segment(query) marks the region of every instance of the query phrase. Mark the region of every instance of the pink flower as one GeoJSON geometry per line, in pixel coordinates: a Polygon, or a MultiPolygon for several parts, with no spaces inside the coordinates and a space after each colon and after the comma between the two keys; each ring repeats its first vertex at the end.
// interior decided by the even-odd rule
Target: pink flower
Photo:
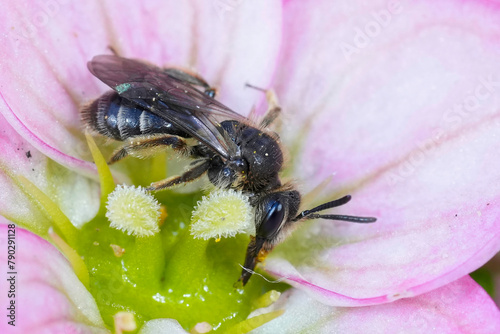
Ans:
{"type": "MultiPolygon", "coordinates": [[[[479,285],[466,275],[493,257],[500,247],[500,199],[499,140],[500,68],[498,64],[500,7],[493,1],[420,1],[416,3],[373,1],[369,3],[236,1],[196,2],[196,6],[177,2],[75,2],[59,1],[9,2],[1,13],[2,47],[0,51],[0,112],[2,116],[0,140],[0,211],[5,225],[14,222],[33,233],[16,228],[18,285],[16,330],[54,332],[96,332],[110,326],[110,317],[122,301],[105,299],[95,283],[99,266],[90,260],[96,248],[86,247],[91,289],[90,294],[58,251],[44,239],[64,215],[79,229],[65,241],[80,252],[83,236],[99,210],[99,183],[83,135],[78,108],[107,90],[86,70],[86,62],[96,54],[109,53],[109,46],[125,57],[144,59],[156,64],[193,67],[220,91],[219,100],[244,115],[264,101],[261,93],[244,87],[244,83],[275,88],[285,115],[282,139],[291,152],[291,174],[305,194],[331,175],[331,179],[316,200],[353,194],[353,201],[335,212],[378,217],[376,224],[368,225],[326,221],[308,221],[270,255],[263,267],[270,274],[283,278],[294,287],[283,294],[278,302],[250,316],[285,309],[286,313],[257,329],[263,332],[421,332],[434,327],[439,332],[493,333],[500,330],[499,310],[479,285]],[[23,177],[36,186],[58,209],[49,211],[23,177]]],[[[132,301],[128,310],[145,324],[141,333],[188,329],[186,321],[168,314],[146,313],[132,301]],[[154,318],[177,318],[182,326],[173,321],[154,318]]],[[[118,179],[140,183],[138,162],[128,161],[113,171],[118,179]]],[[[2,226],[0,259],[6,264],[7,227],[2,226]]],[[[148,275],[170,263],[157,260],[148,275]]],[[[1,332],[14,331],[4,318],[0,325],[1,332]]],[[[2,306],[10,303],[4,292],[10,287],[2,285],[2,306]]],[[[261,278],[253,277],[251,283],[260,287],[261,278]]],[[[126,268],[147,271],[138,265],[126,268]]]]}

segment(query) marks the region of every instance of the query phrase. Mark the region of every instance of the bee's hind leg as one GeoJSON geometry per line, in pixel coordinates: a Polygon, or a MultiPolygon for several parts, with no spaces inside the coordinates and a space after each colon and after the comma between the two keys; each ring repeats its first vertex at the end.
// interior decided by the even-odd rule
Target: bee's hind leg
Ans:
{"type": "Polygon", "coordinates": [[[252,85],[247,83],[246,86],[264,92],[266,95],[266,99],[268,104],[268,108],[264,117],[260,120],[259,124],[259,128],[263,129],[267,128],[275,122],[281,115],[281,109],[276,93],[271,89],[265,89],[258,87],[252,85]]]}
{"type": "Polygon", "coordinates": [[[210,165],[210,160],[204,160],[203,162],[198,164],[194,167],[188,170],[181,175],[168,178],[164,180],[152,183],[146,190],[151,191],[156,191],[168,188],[184,183],[190,182],[195,180],[202,176],[208,169],[210,165]]]}
{"type": "Polygon", "coordinates": [[[263,129],[267,128],[271,125],[278,119],[279,122],[282,110],[280,105],[276,93],[271,89],[265,91],[268,104],[268,109],[262,120],[260,122],[259,127],[263,129]]]}
{"type": "Polygon", "coordinates": [[[182,137],[167,134],[148,136],[140,136],[129,138],[129,144],[126,145],[114,152],[107,164],[112,164],[130,155],[140,158],[145,158],[150,156],[157,152],[158,147],[163,146],[168,146],[180,153],[189,155],[190,151],[190,148],[182,137]]]}

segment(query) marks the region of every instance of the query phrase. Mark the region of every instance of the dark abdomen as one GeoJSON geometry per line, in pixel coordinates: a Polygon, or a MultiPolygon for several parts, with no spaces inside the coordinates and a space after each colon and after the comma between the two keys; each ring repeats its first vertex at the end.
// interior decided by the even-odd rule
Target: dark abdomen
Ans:
{"type": "Polygon", "coordinates": [[[168,121],[121,97],[115,91],[110,91],[94,101],[82,110],[82,119],[94,130],[105,136],[121,141],[131,137],[152,134],[169,134],[176,135],[187,138],[189,135],[176,127],[168,121]]]}

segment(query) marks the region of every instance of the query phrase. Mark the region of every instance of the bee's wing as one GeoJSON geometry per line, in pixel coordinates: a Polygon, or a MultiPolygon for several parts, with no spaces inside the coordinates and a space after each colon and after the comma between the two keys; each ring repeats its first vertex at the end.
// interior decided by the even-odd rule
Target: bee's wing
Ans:
{"type": "Polygon", "coordinates": [[[206,95],[189,84],[172,77],[158,67],[135,60],[109,55],[102,55],[94,57],[87,65],[91,73],[119,93],[119,95],[145,108],[149,111],[169,121],[212,149],[222,157],[228,159],[237,155],[237,147],[220,125],[216,118],[244,121],[248,120],[212,98],[206,95]]]}

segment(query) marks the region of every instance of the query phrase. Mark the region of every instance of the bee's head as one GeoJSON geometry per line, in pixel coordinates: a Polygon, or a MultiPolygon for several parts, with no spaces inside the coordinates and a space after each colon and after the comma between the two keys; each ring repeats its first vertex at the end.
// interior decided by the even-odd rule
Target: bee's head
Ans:
{"type": "Polygon", "coordinates": [[[297,215],[300,204],[300,195],[298,191],[294,190],[288,190],[268,194],[258,198],[255,204],[256,210],[256,236],[252,237],[247,249],[244,267],[239,280],[245,285],[251,276],[257,263],[262,261],[271,250],[287,236],[286,231],[296,222],[303,219],[315,219],[319,218],[333,220],[339,220],[360,223],[368,223],[375,222],[377,218],[340,215],[325,215],[317,214],[317,212],[345,204],[350,201],[351,196],[349,195],[339,199],[322,204],[312,209],[303,211],[297,215]]]}
{"type": "Polygon", "coordinates": [[[251,240],[248,246],[243,271],[239,280],[245,285],[252,274],[252,272],[258,262],[262,261],[265,257],[286,235],[285,231],[291,224],[298,211],[300,203],[300,195],[298,191],[293,190],[277,192],[268,194],[257,199],[255,204],[256,212],[255,216],[256,228],[256,235],[251,240]]]}

